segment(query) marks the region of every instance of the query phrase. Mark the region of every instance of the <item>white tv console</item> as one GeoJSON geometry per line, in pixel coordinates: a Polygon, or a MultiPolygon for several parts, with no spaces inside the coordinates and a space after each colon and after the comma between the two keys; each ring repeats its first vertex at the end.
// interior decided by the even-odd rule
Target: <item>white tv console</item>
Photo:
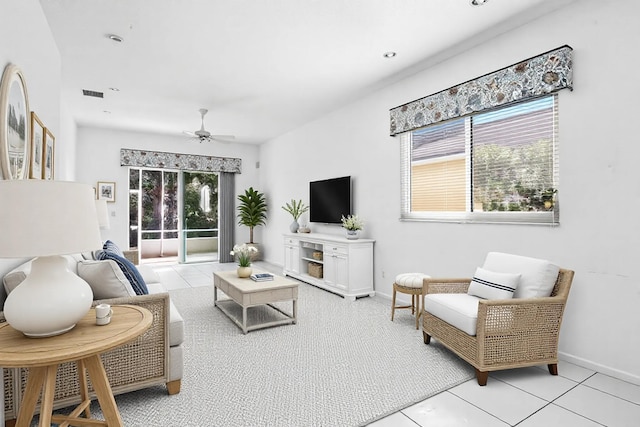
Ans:
{"type": "Polygon", "coordinates": [[[284,243],[285,257],[283,275],[290,276],[342,296],[346,299],[353,300],[358,296],[374,296],[373,269],[373,245],[376,240],[368,239],[349,240],[344,237],[324,234],[304,233],[292,233],[284,235],[284,243]],[[322,277],[316,277],[309,274],[309,263],[322,265],[322,277]],[[315,251],[317,258],[313,257],[315,251]],[[320,253],[323,255],[318,259],[320,253]]]}

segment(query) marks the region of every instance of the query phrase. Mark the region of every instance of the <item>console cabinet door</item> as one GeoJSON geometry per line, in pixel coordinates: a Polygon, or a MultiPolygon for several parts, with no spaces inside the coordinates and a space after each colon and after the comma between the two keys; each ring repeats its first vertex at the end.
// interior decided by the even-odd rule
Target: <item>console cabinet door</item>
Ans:
{"type": "Polygon", "coordinates": [[[295,239],[287,238],[285,241],[285,255],[284,266],[285,274],[287,273],[300,274],[300,254],[299,241],[295,239]]]}
{"type": "Polygon", "coordinates": [[[324,260],[324,280],[327,285],[343,290],[347,290],[349,288],[348,277],[348,250],[346,247],[328,244],[330,245],[325,245],[324,260]]]}

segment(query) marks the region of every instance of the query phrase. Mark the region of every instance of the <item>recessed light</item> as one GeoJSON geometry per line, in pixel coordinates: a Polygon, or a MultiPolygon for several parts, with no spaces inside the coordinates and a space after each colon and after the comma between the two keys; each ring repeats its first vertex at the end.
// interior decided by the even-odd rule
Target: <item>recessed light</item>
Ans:
{"type": "Polygon", "coordinates": [[[115,34],[109,34],[107,37],[111,40],[119,43],[124,41],[122,37],[115,34]]]}
{"type": "Polygon", "coordinates": [[[475,6],[479,6],[483,5],[489,1],[487,0],[472,0],[470,1],[471,5],[475,6]]]}
{"type": "Polygon", "coordinates": [[[392,51],[388,51],[383,54],[383,57],[388,59],[393,58],[397,55],[397,53],[392,51]]]}
{"type": "Polygon", "coordinates": [[[120,91],[120,89],[115,87],[110,87],[109,90],[112,91],[116,92],[120,91]]]}

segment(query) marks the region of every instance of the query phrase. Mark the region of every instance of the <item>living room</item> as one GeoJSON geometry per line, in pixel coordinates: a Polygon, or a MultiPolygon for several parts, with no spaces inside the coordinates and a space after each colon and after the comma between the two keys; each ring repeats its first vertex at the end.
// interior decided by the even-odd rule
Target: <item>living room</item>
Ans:
{"type": "MultiPolygon", "coordinates": [[[[60,87],[64,66],[39,1],[9,0],[0,19],[0,37],[9,41],[0,50],[0,62],[18,64],[26,76],[31,107],[56,135],[55,179],[72,180],[94,185],[103,180],[117,182],[115,202],[108,206],[111,212],[109,238],[116,242],[128,242],[127,168],[120,166],[120,148],[125,148],[242,158],[242,174],[236,174],[236,192],[252,186],[266,193],[268,204],[268,224],[256,229],[256,240],[262,245],[264,260],[278,266],[284,265],[283,236],[292,218],[279,207],[293,198],[308,201],[309,181],[349,175],[354,179],[354,211],[366,221],[362,237],[374,239],[374,285],[376,296],[391,300],[393,277],[403,272],[420,271],[435,277],[469,276],[489,252],[498,251],[548,259],[576,273],[563,320],[559,350],[561,359],[640,386],[640,368],[636,360],[640,347],[640,338],[634,327],[640,323],[639,273],[634,254],[640,234],[634,208],[640,208],[636,159],[640,151],[632,136],[635,116],[633,89],[622,91],[612,82],[632,82],[639,54],[635,44],[638,37],[637,24],[640,8],[635,1],[572,1],[558,9],[488,39],[452,56],[442,55],[415,72],[336,107],[333,111],[261,144],[219,144],[213,154],[207,144],[188,144],[174,135],[77,126],[66,110],[60,87]],[[559,92],[560,191],[562,210],[559,226],[400,221],[400,141],[389,136],[389,109],[505,67],[566,44],[573,48],[574,88],[559,92]]],[[[341,234],[339,226],[311,224],[312,233],[341,234]]],[[[248,228],[236,226],[235,241],[248,241],[248,228]]],[[[16,262],[3,260],[0,265],[9,266],[16,262]]]]}

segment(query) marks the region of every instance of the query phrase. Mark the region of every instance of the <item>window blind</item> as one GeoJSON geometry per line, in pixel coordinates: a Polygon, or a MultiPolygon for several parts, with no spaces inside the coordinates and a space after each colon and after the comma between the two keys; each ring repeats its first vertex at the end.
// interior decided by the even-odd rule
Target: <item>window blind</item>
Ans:
{"type": "Polygon", "coordinates": [[[557,95],[550,95],[542,98],[433,125],[403,134],[401,138],[401,182],[402,188],[401,219],[471,222],[492,222],[557,224],[559,220],[558,189],[559,174],[557,128],[557,95]]]}

